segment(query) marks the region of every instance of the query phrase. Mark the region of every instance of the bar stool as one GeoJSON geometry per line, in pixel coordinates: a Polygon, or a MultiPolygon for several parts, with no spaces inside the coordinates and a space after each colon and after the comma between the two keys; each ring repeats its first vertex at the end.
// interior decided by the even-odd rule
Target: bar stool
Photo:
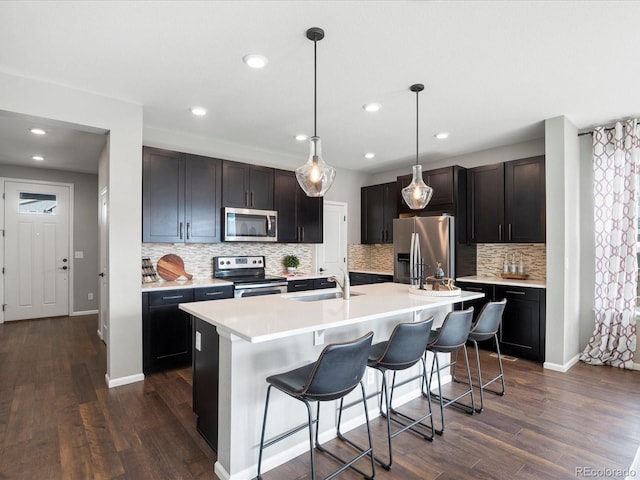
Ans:
{"type": "Polygon", "coordinates": [[[441,366],[436,353],[453,353],[465,346],[471,328],[473,313],[473,306],[468,309],[461,311],[452,311],[448,313],[441,327],[432,333],[432,336],[425,351],[433,353],[433,357],[427,394],[423,391],[423,396],[432,396],[439,400],[442,426],[440,430],[436,429],[435,432],[441,436],[444,432],[444,408],[451,405],[464,409],[468,413],[473,414],[475,405],[473,389],[471,385],[471,377],[468,356],[465,348],[463,348],[469,384],[469,389],[452,399],[443,398],[440,370],[450,367],[455,367],[457,359],[441,366]],[[438,394],[431,393],[430,386],[434,371],[434,366],[438,380],[438,394]],[[467,395],[471,395],[471,406],[463,405],[458,401],[467,395]]]}
{"type": "MultiPolygon", "coordinates": [[[[366,368],[367,360],[374,332],[370,332],[351,342],[329,344],[325,347],[316,361],[305,366],[279,374],[270,376],[266,380],[269,384],[267,390],[258,461],[258,479],[262,479],[261,468],[263,450],[305,428],[309,428],[309,435],[311,466],[311,479],[315,480],[315,462],[313,425],[316,424],[315,439],[315,446],[318,450],[343,463],[340,468],[325,478],[325,480],[333,478],[348,468],[352,468],[367,479],[374,479],[375,469],[365,390],[361,380],[366,368]],[[351,442],[347,442],[360,451],[353,460],[345,461],[323,447],[318,443],[318,426],[321,402],[340,399],[340,414],[338,420],[339,427],[344,397],[359,385],[361,388],[369,445],[368,449],[362,449],[351,442]],[[307,423],[281,434],[266,442],[264,438],[270,394],[272,387],[306,404],[308,419],[307,423]],[[365,456],[370,456],[372,473],[368,476],[353,465],[365,456]],[[317,402],[316,418],[313,419],[310,402],[317,402]]],[[[339,436],[344,438],[338,431],[339,436]]]]}
{"type": "MultiPolygon", "coordinates": [[[[478,385],[473,385],[480,390],[480,408],[474,408],[476,412],[480,413],[483,409],[484,390],[486,390],[497,395],[503,396],[505,392],[505,387],[503,367],[501,355],[497,333],[501,323],[506,303],[506,299],[485,304],[470,331],[468,339],[473,343],[475,350],[476,362],[478,374],[478,385]],[[484,341],[492,338],[495,339],[499,368],[500,373],[484,384],[483,382],[479,354],[478,341],[484,341]],[[499,379],[501,380],[501,391],[492,390],[486,387],[499,379]]],[[[454,369],[454,380],[461,383],[466,383],[456,378],[454,369]]]]}
{"type": "Polygon", "coordinates": [[[434,317],[430,317],[422,321],[414,323],[401,323],[396,325],[389,339],[373,345],[369,355],[368,366],[382,372],[382,383],[379,404],[381,416],[386,417],[388,444],[388,464],[375,455],[375,459],[384,469],[389,470],[392,464],[392,438],[409,429],[428,440],[432,440],[434,436],[434,429],[430,397],[428,397],[429,412],[417,419],[411,417],[392,408],[392,401],[397,372],[411,367],[420,361],[422,365],[422,380],[426,380],[426,368],[424,360],[424,353],[429,339],[434,317]],[[393,371],[393,377],[390,392],[387,385],[386,371],[393,371]],[[392,433],[391,428],[391,420],[403,427],[392,433]],[[417,425],[431,430],[429,435],[415,429],[417,425]],[[431,426],[422,423],[426,418],[431,418],[431,426]],[[393,414],[410,422],[406,423],[391,415],[393,414]],[[385,410],[381,409],[384,398],[385,410]]]}

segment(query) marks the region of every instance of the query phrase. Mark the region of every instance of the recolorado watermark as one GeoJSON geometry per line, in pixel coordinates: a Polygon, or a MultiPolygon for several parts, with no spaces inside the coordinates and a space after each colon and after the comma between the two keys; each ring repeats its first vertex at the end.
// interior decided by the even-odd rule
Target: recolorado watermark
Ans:
{"type": "Polygon", "coordinates": [[[576,467],[575,471],[576,477],[587,478],[638,478],[638,473],[635,469],[605,468],[583,467],[576,467]]]}

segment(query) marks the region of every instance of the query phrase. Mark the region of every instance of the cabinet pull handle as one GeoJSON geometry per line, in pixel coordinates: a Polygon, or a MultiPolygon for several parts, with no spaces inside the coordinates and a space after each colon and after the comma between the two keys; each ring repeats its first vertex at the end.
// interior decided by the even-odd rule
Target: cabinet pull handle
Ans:
{"type": "Polygon", "coordinates": [[[183,222],[180,222],[179,227],[179,238],[182,239],[183,239],[183,222]]]}
{"type": "Polygon", "coordinates": [[[385,229],[381,230],[381,241],[384,242],[384,230],[385,229]]]}
{"type": "Polygon", "coordinates": [[[508,239],[511,240],[512,240],[512,225],[510,222],[508,225],[508,239]]]}
{"type": "Polygon", "coordinates": [[[190,237],[190,222],[187,222],[186,225],[186,239],[189,239],[190,237]]]}
{"type": "Polygon", "coordinates": [[[499,239],[501,242],[502,238],[502,224],[499,224],[499,239]]]}
{"type": "Polygon", "coordinates": [[[254,204],[254,194],[253,190],[250,194],[250,206],[253,206],[254,204]]]}
{"type": "Polygon", "coordinates": [[[525,295],[525,292],[520,291],[516,291],[508,290],[504,292],[508,294],[522,295],[525,295]]]}
{"type": "Polygon", "coordinates": [[[175,299],[179,299],[183,298],[183,295],[175,295],[171,296],[163,296],[162,299],[164,300],[175,299]]]}
{"type": "Polygon", "coordinates": [[[483,290],[482,288],[478,287],[471,287],[469,286],[464,288],[468,289],[466,290],[473,291],[482,292],[483,290]]]}
{"type": "Polygon", "coordinates": [[[207,292],[206,291],[205,296],[216,296],[221,295],[225,292],[221,291],[218,291],[214,292],[207,292]]]}
{"type": "Polygon", "coordinates": [[[245,206],[249,206],[248,196],[248,192],[246,190],[244,193],[244,200],[245,206]]]}

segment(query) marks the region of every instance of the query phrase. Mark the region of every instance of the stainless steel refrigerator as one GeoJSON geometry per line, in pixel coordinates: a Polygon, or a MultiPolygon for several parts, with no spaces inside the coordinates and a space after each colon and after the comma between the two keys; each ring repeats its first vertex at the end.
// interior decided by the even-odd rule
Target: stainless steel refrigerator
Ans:
{"type": "Polygon", "coordinates": [[[448,216],[436,216],[432,217],[421,217],[399,218],[393,220],[394,256],[394,282],[417,285],[419,276],[437,276],[438,264],[443,271],[438,273],[447,277],[455,278],[455,248],[456,242],[454,217],[448,216]]]}

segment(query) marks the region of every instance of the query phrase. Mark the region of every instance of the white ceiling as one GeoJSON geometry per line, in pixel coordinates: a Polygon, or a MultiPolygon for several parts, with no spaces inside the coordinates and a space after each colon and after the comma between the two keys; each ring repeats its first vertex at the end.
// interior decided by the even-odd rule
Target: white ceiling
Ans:
{"type": "MultiPolygon", "coordinates": [[[[285,158],[305,160],[308,146],[293,139],[297,133],[313,133],[313,43],[304,37],[307,27],[323,27],[327,37],[318,43],[318,134],[322,138],[325,160],[333,166],[371,172],[388,170],[412,163],[415,158],[415,95],[407,89],[415,82],[427,86],[420,96],[420,161],[424,164],[475,151],[543,137],[545,119],[565,114],[580,130],[640,114],[640,63],[636,58],[640,43],[640,2],[591,1],[445,2],[415,1],[157,1],[121,2],[1,1],[0,10],[0,70],[142,104],[145,128],[182,132],[280,154],[285,158]],[[263,70],[249,69],[241,60],[246,53],[260,53],[270,59],[263,70]],[[209,108],[207,117],[194,118],[187,109],[194,104],[209,108]],[[361,109],[366,102],[379,102],[383,108],[373,115],[361,109]],[[439,141],[432,136],[439,131],[450,131],[449,140],[439,141]],[[365,152],[376,152],[374,160],[364,159],[365,152]]],[[[0,162],[26,162],[35,151],[34,141],[16,116],[0,115],[0,162]]],[[[69,151],[59,150],[51,159],[79,154],[85,163],[96,153],[96,143],[82,140],[88,133],[70,135],[69,151]]],[[[96,171],[95,157],[92,164],[55,167],[96,171]]]]}

